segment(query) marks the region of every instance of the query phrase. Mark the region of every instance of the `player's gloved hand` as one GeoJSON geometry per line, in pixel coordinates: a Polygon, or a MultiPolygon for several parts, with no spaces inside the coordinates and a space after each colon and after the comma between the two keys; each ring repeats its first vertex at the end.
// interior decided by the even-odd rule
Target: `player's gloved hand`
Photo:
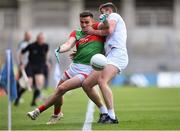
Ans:
{"type": "Polygon", "coordinates": [[[106,21],[106,20],[108,16],[108,14],[102,14],[99,16],[99,20],[102,22],[106,21]]]}
{"type": "Polygon", "coordinates": [[[57,47],[54,52],[58,63],[60,63],[60,47],[57,47]]]}

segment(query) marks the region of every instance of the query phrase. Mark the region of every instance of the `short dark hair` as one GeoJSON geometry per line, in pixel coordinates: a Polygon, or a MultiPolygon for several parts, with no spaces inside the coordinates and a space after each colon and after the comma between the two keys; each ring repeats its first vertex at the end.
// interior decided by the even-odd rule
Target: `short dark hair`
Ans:
{"type": "Polygon", "coordinates": [[[117,12],[117,8],[112,2],[108,2],[104,4],[102,4],[99,6],[99,10],[101,13],[101,9],[105,7],[111,7],[113,11],[113,12],[117,12]]]}
{"type": "Polygon", "coordinates": [[[82,14],[81,12],[79,16],[82,17],[88,17],[88,16],[92,18],[93,18],[93,14],[89,11],[83,11],[82,14]]]}

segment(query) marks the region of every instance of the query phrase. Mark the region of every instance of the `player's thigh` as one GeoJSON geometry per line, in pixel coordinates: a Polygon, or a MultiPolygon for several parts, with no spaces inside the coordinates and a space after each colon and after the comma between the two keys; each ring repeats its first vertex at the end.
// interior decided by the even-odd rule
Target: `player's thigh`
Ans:
{"type": "Polygon", "coordinates": [[[83,82],[82,84],[83,88],[90,88],[94,87],[97,83],[99,81],[97,81],[99,76],[100,76],[101,71],[95,71],[93,70],[83,82]]]}
{"type": "Polygon", "coordinates": [[[117,76],[115,75],[119,72],[118,68],[113,65],[109,64],[107,65],[106,65],[104,69],[102,71],[98,80],[98,82],[108,82],[115,76],[117,76]]]}
{"type": "Polygon", "coordinates": [[[61,79],[60,81],[59,79],[59,82],[57,86],[57,87],[65,81],[61,79]]]}
{"type": "Polygon", "coordinates": [[[58,91],[62,92],[66,92],[70,90],[72,90],[78,88],[82,86],[82,82],[80,78],[79,80],[79,77],[76,76],[72,78],[67,80],[60,84],[57,88],[58,91]]]}
{"type": "Polygon", "coordinates": [[[45,78],[43,74],[36,74],[35,77],[35,82],[38,88],[39,87],[43,87],[45,79],[45,78]]]}

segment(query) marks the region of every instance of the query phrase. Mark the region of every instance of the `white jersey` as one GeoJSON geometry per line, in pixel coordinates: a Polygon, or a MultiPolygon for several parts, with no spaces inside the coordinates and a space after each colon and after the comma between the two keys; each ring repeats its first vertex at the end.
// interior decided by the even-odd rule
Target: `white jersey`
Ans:
{"type": "Polygon", "coordinates": [[[111,48],[115,47],[120,49],[125,53],[127,53],[126,45],[127,33],[126,26],[122,18],[119,14],[115,13],[111,13],[108,17],[108,20],[115,20],[116,22],[116,26],[114,32],[108,36],[107,36],[105,44],[105,49],[107,55],[111,49],[111,48]]]}
{"type": "Polygon", "coordinates": [[[105,44],[105,51],[108,62],[108,64],[114,65],[114,66],[118,68],[120,72],[125,69],[128,64],[128,56],[126,46],[127,32],[125,24],[122,18],[119,14],[115,13],[111,13],[108,17],[107,19],[110,20],[114,20],[116,21],[116,25],[115,29],[113,33],[107,36],[105,44]]]}

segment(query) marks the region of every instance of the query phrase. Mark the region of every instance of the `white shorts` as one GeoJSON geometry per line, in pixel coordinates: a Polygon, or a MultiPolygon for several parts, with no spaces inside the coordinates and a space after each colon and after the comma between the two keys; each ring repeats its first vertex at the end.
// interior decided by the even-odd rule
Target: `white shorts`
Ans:
{"type": "Polygon", "coordinates": [[[71,64],[70,64],[69,68],[65,71],[61,79],[64,81],[71,78],[77,76],[82,82],[85,78],[89,77],[88,76],[92,71],[93,70],[91,66],[89,65],[79,64],[73,63],[71,64]]]}
{"type": "Polygon", "coordinates": [[[113,47],[108,53],[106,57],[107,57],[108,64],[109,64],[113,65],[119,69],[119,72],[123,72],[121,71],[124,70],[128,64],[128,55],[126,50],[124,51],[118,48],[113,47]]]}

